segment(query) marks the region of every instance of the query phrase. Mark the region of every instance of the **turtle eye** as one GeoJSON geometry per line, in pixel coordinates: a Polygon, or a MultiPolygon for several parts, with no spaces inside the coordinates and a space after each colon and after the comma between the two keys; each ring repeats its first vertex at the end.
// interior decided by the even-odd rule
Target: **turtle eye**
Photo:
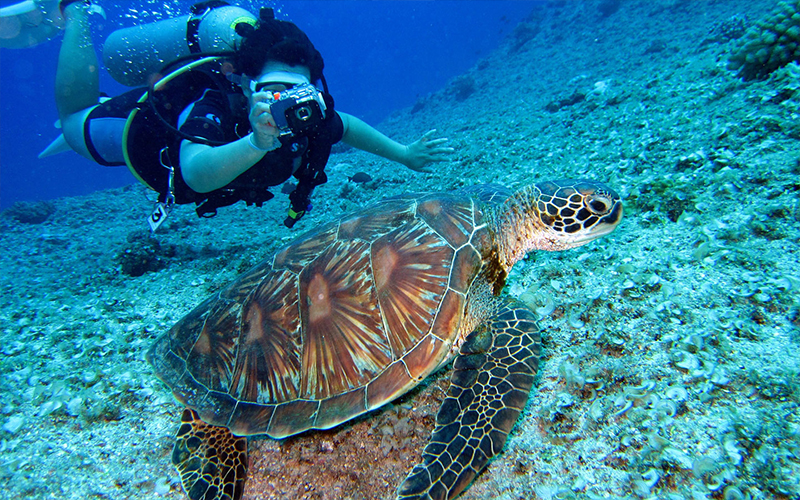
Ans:
{"type": "Polygon", "coordinates": [[[601,215],[606,213],[610,211],[612,204],[610,199],[606,197],[602,196],[593,196],[587,200],[586,204],[587,208],[595,214],[601,215]]]}

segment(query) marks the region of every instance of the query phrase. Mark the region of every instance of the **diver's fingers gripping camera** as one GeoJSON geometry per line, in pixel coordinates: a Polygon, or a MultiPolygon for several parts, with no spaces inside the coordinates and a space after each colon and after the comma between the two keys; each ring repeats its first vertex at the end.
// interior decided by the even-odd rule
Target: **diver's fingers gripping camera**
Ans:
{"type": "Polygon", "coordinates": [[[283,91],[269,93],[269,101],[270,111],[281,136],[299,135],[320,124],[325,118],[327,108],[322,93],[311,84],[304,83],[283,91]]]}

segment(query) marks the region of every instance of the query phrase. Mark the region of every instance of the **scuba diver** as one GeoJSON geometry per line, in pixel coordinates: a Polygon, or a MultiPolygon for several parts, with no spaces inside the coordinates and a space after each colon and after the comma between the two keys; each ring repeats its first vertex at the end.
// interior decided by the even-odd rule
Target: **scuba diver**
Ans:
{"type": "Polygon", "coordinates": [[[59,55],[55,86],[57,107],[64,139],[48,148],[54,151],[68,147],[85,157],[105,166],[127,165],[137,179],[160,194],[154,210],[148,220],[153,231],[165,220],[173,204],[195,203],[198,216],[213,217],[217,209],[241,201],[259,206],[273,197],[268,188],[282,185],[293,176],[297,181],[284,224],[291,228],[309,208],[312,190],[327,180],[324,170],[334,143],[341,142],[399,163],[417,171],[427,171],[427,164],[447,160],[453,149],[445,146],[447,138],[432,139],[433,130],[407,146],[394,141],[359,119],[335,109],[323,75],[324,60],[304,32],[291,22],[276,20],[271,8],[261,8],[258,20],[244,10],[220,1],[207,1],[193,6],[191,18],[157,22],[140,32],[109,36],[103,51],[110,74],[123,83],[150,83],[109,99],[100,96],[97,56],[91,41],[90,24],[91,3],[87,0],[61,0],[59,7],[64,23],[64,37],[59,55]],[[161,37],[170,36],[182,42],[175,63],[159,70],[130,67],[132,63],[147,66],[167,60],[162,54],[152,55],[161,37]],[[212,16],[223,16],[216,33],[204,33],[215,28],[212,16]]]}
{"type": "Polygon", "coordinates": [[[59,15],[57,1],[39,0],[26,0],[14,4],[0,7],[0,48],[20,48],[31,47],[56,36],[63,28],[63,18],[59,15]]]}

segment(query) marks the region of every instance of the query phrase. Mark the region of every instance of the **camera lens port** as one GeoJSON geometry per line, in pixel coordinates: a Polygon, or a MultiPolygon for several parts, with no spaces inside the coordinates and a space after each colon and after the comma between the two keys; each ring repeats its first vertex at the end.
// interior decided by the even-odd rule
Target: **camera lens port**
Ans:
{"type": "Polygon", "coordinates": [[[298,119],[302,121],[306,121],[310,119],[313,114],[313,110],[308,106],[302,106],[295,111],[295,115],[298,119]]]}

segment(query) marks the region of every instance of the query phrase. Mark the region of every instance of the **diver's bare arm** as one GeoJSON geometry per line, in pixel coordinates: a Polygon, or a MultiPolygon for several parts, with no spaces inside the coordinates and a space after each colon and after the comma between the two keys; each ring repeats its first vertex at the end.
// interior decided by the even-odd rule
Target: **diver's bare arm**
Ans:
{"type": "Polygon", "coordinates": [[[220,146],[214,147],[185,140],[181,142],[180,155],[181,172],[184,180],[191,189],[200,193],[208,192],[225,186],[251,167],[265,155],[265,151],[258,151],[249,144],[250,136],[246,136],[233,142],[220,146]]]}
{"type": "Polygon", "coordinates": [[[252,94],[249,119],[253,132],[231,143],[214,147],[185,140],[181,142],[180,157],[181,172],[184,180],[192,190],[203,193],[224,187],[263,158],[266,152],[281,146],[277,140],[278,132],[270,111],[267,92],[252,94]]]}
{"type": "Polygon", "coordinates": [[[361,120],[349,114],[336,111],[342,119],[344,126],[343,142],[351,146],[364,151],[375,154],[396,162],[404,163],[407,147],[394,141],[361,120]]]}
{"type": "Polygon", "coordinates": [[[426,133],[418,140],[406,146],[394,141],[361,120],[351,115],[336,111],[342,119],[344,126],[343,142],[354,147],[403,164],[414,171],[429,172],[428,164],[448,160],[453,148],[445,147],[447,138],[431,139],[433,130],[426,133]]]}

